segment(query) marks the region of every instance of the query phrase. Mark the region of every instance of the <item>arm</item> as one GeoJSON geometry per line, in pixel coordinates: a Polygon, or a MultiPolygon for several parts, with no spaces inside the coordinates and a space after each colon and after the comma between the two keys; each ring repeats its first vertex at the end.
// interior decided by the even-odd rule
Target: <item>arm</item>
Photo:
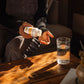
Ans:
{"type": "MultiPolygon", "coordinates": [[[[40,37],[39,36],[37,40],[37,38],[33,38],[31,43],[30,44],[23,54],[24,54],[24,58],[25,58],[31,55],[31,53],[35,52],[38,48],[39,46],[40,48],[40,44],[48,45],[50,42],[50,38],[49,37],[53,38],[55,36],[51,35],[53,34],[48,31],[45,31],[40,37]]],[[[32,38],[31,36],[25,33],[24,34],[24,30],[25,26],[32,26],[32,25],[26,22],[25,22],[20,26],[19,31],[19,33],[25,38],[30,39],[28,38],[32,38]]]]}
{"type": "MultiPolygon", "coordinates": [[[[46,18],[47,16],[46,11],[47,7],[46,6],[46,1],[48,0],[38,0],[38,12],[37,10],[35,17],[34,15],[35,21],[35,25],[33,25],[41,29],[42,31],[43,32],[41,37],[38,37],[38,40],[37,38],[33,38],[32,41],[26,50],[25,49],[24,56],[27,57],[30,55],[31,55],[31,53],[35,52],[38,48],[39,46],[40,48],[40,43],[46,45],[48,45],[50,42],[50,38],[49,37],[53,38],[54,37],[50,31],[46,28],[46,22],[47,22],[46,18]]],[[[24,33],[22,30],[23,33],[23,35],[25,35],[27,39],[27,36],[29,39],[28,33],[26,36],[24,33]]],[[[22,35],[21,31],[19,30],[20,34],[22,35]]],[[[19,28],[21,29],[21,28],[23,27],[19,28]]],[[[23,30],[25,28],[22,29],[23,30]]]]}

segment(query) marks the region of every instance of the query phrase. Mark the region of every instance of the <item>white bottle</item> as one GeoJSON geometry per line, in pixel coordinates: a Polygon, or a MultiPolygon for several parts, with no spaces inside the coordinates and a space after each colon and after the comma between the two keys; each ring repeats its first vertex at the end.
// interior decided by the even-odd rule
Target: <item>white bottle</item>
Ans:
{"type": "Polygon", "coordinates": [[[24,32],[32,36],[33,37],[41,36],[42,34],[42,30],[39,29],[34,27],[25,27],[24,30],[24,32]]]}

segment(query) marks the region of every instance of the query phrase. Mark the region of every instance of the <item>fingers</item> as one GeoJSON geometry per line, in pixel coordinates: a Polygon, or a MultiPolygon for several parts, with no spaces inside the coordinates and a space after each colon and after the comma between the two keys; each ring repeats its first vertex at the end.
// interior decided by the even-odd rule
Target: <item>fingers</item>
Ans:
{"type": "Polygon", "coordinates": [[[24,29],[26,26],[31,27],[32,27],[34,26],[26,22],[24,22],[20,27],[19,29],[19,33],[22,33],[20,32],[24,31],[24,29]]]}
{"type": "Polygon", "coordinates": [[[50,39],[48,35],[46,39],[46,40],[41,39],[43,38],[38,38],[41,44],[47,45],[50,44],[50,39]]]}
{"type": "Polygon", "coordinates": [[[50,39],[48,35],[47,38],[45,41],[46,42],[50,42],[50,39]]]}
{"type": "Polygon", "coordinates": [[[33,37],[31,37],[31,36],[25,33],[23,27],[21,26],[20,25],[19,32],[23,37],[28,39],[33,37]]]}
{"type": "Polygon", "coordinates": [[[28,27],[32,27],[34,26],[28,23],[29,22],[24,22],[22,25],[24,29],[27,25],[28,27]]]}
{"type": "Polygon", "coordinates": [[[34,27],[32,25],[26,22],[25,22],[20,26],[19,31],[19,35],[20,33],[23,37],[29,39],[27,38],[31,38],[33,37],[29,35],[24,32],[24,28],[27,26],[30,27],[34,27]]]}
{"type": "Polygon", "coordinates": [[[46,45],[50,44],[50,42],[42,41],[41,39],[40,43],[46,45]]]}
{"type": "Polygon", "coordinates": [[[49,31],[47,31],[47,34],[52,38],[54,38],[54,35],[49,31]]]}

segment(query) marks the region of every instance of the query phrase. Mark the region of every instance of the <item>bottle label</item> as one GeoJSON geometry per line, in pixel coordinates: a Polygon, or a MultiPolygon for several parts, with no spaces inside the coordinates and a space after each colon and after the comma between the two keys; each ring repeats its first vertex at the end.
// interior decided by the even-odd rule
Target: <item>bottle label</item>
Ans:
{"type": "Polygon", "coordinates": [[[32,35],[32,28],[30,27],[28,31],[28,34],[32,35]]]}
{"type": "Polygon", "coordinates": [[[32,36],[32,27],[25,27],[24,32],[32,36]]]}
{"type": "Polygon", "coordinates": [[[43,31],[39,29],[34,27],[25,27],[24,32],[32,36],[33,37],[41,36],[42,32],[43,31]]]}

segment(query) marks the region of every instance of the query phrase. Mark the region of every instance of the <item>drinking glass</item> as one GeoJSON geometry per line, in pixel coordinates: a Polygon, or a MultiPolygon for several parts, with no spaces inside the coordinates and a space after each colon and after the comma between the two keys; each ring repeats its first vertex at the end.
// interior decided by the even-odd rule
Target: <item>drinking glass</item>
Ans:
{"type": "Polygon", "coordinates": [[[66,64],[70,63],[70,43],[71,39],[67,37],[59,37],[59,39],[58,37],[56,41],[57,43],[57,63],[62,65],[66,65],[66,64]]]}

